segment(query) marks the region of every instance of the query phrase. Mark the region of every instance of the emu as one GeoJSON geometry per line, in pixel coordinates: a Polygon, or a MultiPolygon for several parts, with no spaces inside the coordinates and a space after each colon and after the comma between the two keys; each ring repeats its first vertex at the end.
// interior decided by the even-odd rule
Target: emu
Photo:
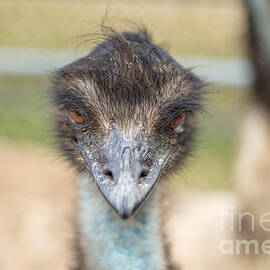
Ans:
{"type": "Polygon", "coordinates": [[[77,227],[79,247],[76,251],[81,260],[76,269],[153,270],[173,269],[164,242],[161,221],[160,201],[161,193],[157,186],[166,180],[166,176],[182,167],[192,147],[197,123],[197,115],[203,108],[203,96],[204,82],[189,70],[183,67],[157,45],[153,44],[146,30],[119,33],[111,30],[90,54],[64,67],[56,72],[52,84],[52,94],[55,110],[56,128],[62,152],[78,171],[80,175],[79,201],[80,210],[77,227]]]}

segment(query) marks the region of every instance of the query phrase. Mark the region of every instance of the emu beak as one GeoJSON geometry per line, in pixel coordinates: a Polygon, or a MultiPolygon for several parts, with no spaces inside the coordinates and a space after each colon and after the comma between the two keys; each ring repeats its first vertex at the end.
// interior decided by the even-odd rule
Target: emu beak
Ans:
{"type": "Polygon", "coordinates": [[[148,184],[144,184],[143,182],[146,178],[146,176],[149,172],[149,170],[143,168],[139,161],[133,155],[130,147],[126,146],[117,153],[114,151],[112,159],[108,160],[108,164],[105,169],[104,172],[108,179],[105,184],[97,181],[100,190],[103,194],[105,198],[115,211],[124,219],[130,217],[147,197],[156,182],[157,178],[151,180],[151,185],[148,178],[148,184]]]}
{"type": "Polygon", "coordinates": [[[139,141],[132,136],[128,136],[118,130],[113,130],[111,136],[110,141],[104,149],[104,155],[106,158],[106,164],[102,169],[97,162],[92,162],[88,158],[88,164],[90,167],[96,183],[103,196],[118,215],[124,219],[130,218],[148,196],[156,183],[165,162],[159,161],[151,165],[151,168],[146,166],[142,159],[139,151],[135,151],[140,144],[140,151],[150,149],[146,142],[139,141]]]}

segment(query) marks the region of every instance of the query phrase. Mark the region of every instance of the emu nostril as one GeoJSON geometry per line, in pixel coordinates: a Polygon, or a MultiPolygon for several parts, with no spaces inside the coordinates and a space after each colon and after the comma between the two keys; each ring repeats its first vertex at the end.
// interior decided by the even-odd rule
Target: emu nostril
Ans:
{"type": "Polygon", "coordinates": [[[113,174],[111,170],[107,169],[106,169],[104,170],[103,171],[104,175],[105,175],[109,178],[113,180],[113,174]]]}
{"type": "Polygon", "coordinates": [[[140,177],[140,179],[147,177],[148,173],[149,175],[149,170],[145,169],[144,168],[141,172],[140,177]]]}
{"type": "Polygon", "coordinates": [[[74,136],[73,138],[72,136],[73,143],[77,144],[78,142],[77,138],[74,136]]]}

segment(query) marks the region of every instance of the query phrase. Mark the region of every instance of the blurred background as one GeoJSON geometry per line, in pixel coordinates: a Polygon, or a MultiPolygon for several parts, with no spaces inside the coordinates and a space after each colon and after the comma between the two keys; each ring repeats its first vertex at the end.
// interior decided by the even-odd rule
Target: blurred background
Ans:
{"type": "Polygon", "coordinates": [[[69,242],[72,237],[68,223],[63,221],[68,217],[72,219],[75,210],[76,190],[76,178],[65,163],[61,162],[56,153],[56,149],[51,132],[50,105],[47,99],[47,90],[50,84],[49,78],[52,71],[88,53],[95,44],[86,34],[99,33],[101,21],[120,30],[131,30],[135,28],[134,23],[145,25],[152,34],[153,40],[168,50],[179,62],[188,67],[193,67],[194,71],[210,83],[207,101],[209,112],[201,117],[198,145],[187,169],[178,176],[173,177],[168,188],[175,191],[190,190],[228,192],[234,188],[234,168],[239,149],[240,133],[245,114],[250,105],[248,97],[253,79],[252,68],[247,56],[247,20],[242,0],[138,0],[134,1],[128,0],[0,0],[0,208],[2,215],[0,223],[0,261],[1,269],[64,269],[68,262],[68,247],[62,243],[69,242]],[[67,259],[57,263],[53,258],[58,256],[67,259]]]}

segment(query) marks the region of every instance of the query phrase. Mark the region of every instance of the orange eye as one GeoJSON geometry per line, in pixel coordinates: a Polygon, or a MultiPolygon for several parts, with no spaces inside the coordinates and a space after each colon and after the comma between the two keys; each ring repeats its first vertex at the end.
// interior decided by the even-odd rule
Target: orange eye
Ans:
{"type": "Polygon", "coordinates": [[[175,120],[170,123],[170,128],[175,129],[176,129],[181,126],[181,125],[183,122],[185,118],[185,114],[183,113],[181,113],[179,117],[175,120]]]}
{"type": "Polygon", "coordinates": [[[74,110],[70,109],[69,112],[69,113],[71,117],[77,124],[81,124],[81,125],[85,123],[84,119],[82,117],[79,113],[74,110]]]}

